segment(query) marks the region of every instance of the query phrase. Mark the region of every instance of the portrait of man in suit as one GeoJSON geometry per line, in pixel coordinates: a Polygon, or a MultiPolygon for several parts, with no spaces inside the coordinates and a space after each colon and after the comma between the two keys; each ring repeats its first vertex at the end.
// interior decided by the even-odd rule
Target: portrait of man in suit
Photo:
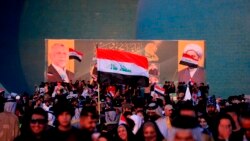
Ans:
{"type": "Polygon", "coordinates": [[[72,81],[74,77],[74,76],[73,72],[71,72],[65,68],[69,60],[69,51],[68,46],[67,48],[64,44],[58,43],[56,43],[51,46],[51,48],[49,54],[48,54],[51,61],[51,64],[48,66],[47,71],[47,81],[50,82],[64,82],[69,83],[71,79],[72,81]]]}
{"type": "Polygon", "coordinates": [[[203,61],[200,59],[202,59],[204,52],[200,45],[196,44],[187,44],[184,49],[180,63],[182,65],[188,66],[178,72],[178,81],[187,83],[190,81],[194,82],[198,84],[205,82],[205,71],[203,67],[199,66],[199,61],[203,61]]]}

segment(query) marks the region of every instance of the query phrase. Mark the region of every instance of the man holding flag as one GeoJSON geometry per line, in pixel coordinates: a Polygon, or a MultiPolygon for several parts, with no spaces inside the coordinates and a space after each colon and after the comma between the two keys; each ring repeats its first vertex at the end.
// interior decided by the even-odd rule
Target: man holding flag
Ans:
{"type": "MultiPolygon", "coordinates": [[[[146,57],[134,54],[127,52],[115,50],[103,49],[97,48],[97,60],[98,80],[99,84],[108,84],[106,85],[115,84],[124,84],[136,87],[137,86],[139,86],[144,87],[149,85],[148,63],[148,61],[146,57]]],[[[131,127],[134,134],[137,132],[141,125],[142,118],[128,111],[126,111],[126,107],[123,107],[123,112],[120,117],[119,124],[123,123],[128,125],[131,126],[128,121],[132,121],[134,123],[134,127],[131,127]],[[127,114],[130,113],[130,115],[127,114]]],[[[124,106],[128,105],[129,108],[129,104],[125,104],[124,106]]]]}

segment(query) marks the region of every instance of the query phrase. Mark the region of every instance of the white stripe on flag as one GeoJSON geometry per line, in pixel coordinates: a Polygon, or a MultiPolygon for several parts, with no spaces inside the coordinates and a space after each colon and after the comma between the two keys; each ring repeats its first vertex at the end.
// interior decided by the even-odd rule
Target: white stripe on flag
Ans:
{"type": "Polygon", "coordinates": [[[126,75],[137,76],[142,76],[149,77],[148,70],[147,70],[144,68],[133,63],[124,62],[120,62],[112,60],[102,59],[97,59],[97,62],[98,66],[97,67],[98,71],[112,73],[122,74],[126,75]]]}
{"type": "Polygon", "coordinates": [[[197,65],[198,65],[198,61],[193,60],[193,59],[182,57],[181,61],[188,62],[186,63],[191,63],[197,65]]]}
{"type": "Polygon", "coordinates": [[[82,56],[75,52],[69,52],[69,56],[75,56],[79,58],[80,59],[82,59],[82,56]]]}
{"type": "Polygon", "coordinates": [[[128,52],[116,50],[104,49],[98,48],[97,51],[97,58],[101,59],[114,60],[120,62],[134,63],[135,64],[138,66],[140,66],[146,69],[148,69],[148,61],[146,57],[144,56],[139,55],[128,52]]]}

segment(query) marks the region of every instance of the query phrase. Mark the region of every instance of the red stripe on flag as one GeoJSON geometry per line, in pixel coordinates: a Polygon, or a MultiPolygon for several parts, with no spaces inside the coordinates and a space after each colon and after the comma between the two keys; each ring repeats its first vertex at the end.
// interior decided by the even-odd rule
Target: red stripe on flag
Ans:
{"type": "Polygon", "coordinates": [[[197,61],[199,61],[199,60],[194,58],[188,54],[183,54],[183,58],[184,57],[197,61]]]}
{"type": "Polygon", "coordinates": [[[164,91],[166,90],[158,85],[155,85],[155,88],[162,91],[164,91]]]}
{"type": "Polygon", "coordinates": [[[81,56],[83,56],[83,53],[75,50],[71,48],[69,48],[69,52],[74,52],[81,56]]]}
{"type": "Polygon", "coordinates": [[[155,85],[155,89],[153,90],[157,93],[161,93],[160,94],[164,95],[165,91],[166,90],[158,85],[155,85]]]}
{"type": "Polygon", "coordinates": [[[119,124],[127,124],[126,119],[123,114],[120,116],[119,124]]]}
{"type": "Polygon", "coordinates": [[[102,59],[115,60],[113,61],[124,62],[133,63],[146,69],[148,69],[148,61],[146,57],[134,54],[127,52],[115,50],[106,49],[102,49],[98,48],[97,51],[97,58],[102,59]]]}

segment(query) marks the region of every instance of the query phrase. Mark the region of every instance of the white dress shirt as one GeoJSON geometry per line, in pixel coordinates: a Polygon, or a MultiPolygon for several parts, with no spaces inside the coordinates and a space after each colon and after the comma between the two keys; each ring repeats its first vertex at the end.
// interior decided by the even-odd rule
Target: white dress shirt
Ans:
{"type": "Polygon", "coordinates": [[[191,68],[193,69],[189,69],[189,71],[191,78],[192,78],[197,70],[197,68],[191,68]]]}

